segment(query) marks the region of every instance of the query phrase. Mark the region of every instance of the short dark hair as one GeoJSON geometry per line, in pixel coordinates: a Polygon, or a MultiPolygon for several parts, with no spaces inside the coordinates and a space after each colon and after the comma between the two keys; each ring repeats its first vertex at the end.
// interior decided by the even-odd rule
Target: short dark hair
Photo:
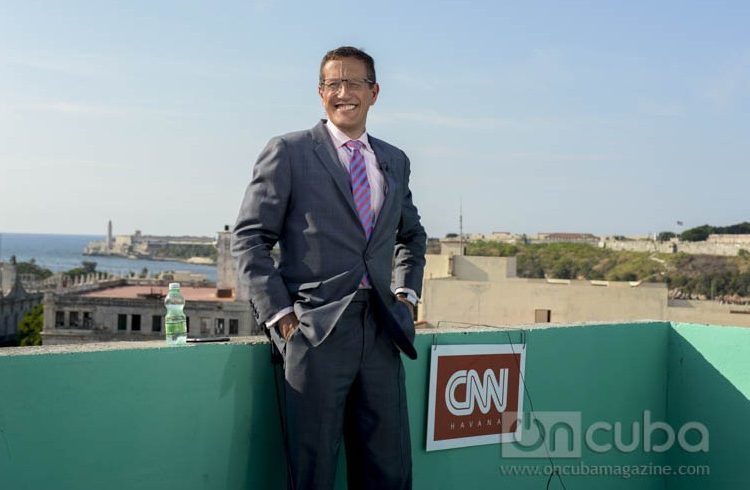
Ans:
{"type": "Polygon", "coordinates": [[[361,61],[366,65],[367,77],[372,83],[376,83],[376,76],[374,62],[373,58],[362,50],[349,46],[343,46],[334,49],[326,53],[321,61],[319,77],[319,82],[323,83],[323,68],[328,61],[335,60],[339,60],[343,58],[355,58],[361,61]]]}

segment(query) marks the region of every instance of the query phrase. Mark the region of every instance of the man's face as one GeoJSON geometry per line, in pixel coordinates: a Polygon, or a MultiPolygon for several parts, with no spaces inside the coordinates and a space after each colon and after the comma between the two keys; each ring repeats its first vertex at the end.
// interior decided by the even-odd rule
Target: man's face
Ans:
{"type": "MultiPolygon", "coordinates": [[[[364,132],[368,110],[376,101],[379,90],[379,85],[375,84],[371,86],[365,82],[359,89],[353,89],[349,83],[343,83],[337,92],[325,87],[325,85],[319,87],[319,93],[329,120],[351,138],[358,138],[364,132]]],[[[355,58],[343,58],[336,60],[330,60],[324,66],[322,72],[324,82],[334,80],[345,80],[360,81],[368,78],[365,62],[355,58]]]]}

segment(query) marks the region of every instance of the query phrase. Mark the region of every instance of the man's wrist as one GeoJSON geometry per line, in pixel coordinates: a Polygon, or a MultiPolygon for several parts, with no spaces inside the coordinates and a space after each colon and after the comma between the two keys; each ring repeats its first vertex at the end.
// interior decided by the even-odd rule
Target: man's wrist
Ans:
{"type": "Polygon", "coordinates": [[[407,288],[398,288],[395,292],[396,295],[405,299],[415,307],[419,301],[419,299],[416,294],[414,290],[407,288]]]}
{"type": "Polygon", "coordinates": [[[294,313],[294,308],[291,306],[284,308],[279,311],[266,322],[265,323],[265,327],[270,329],[282,318],[290,313],[294,313]]]}

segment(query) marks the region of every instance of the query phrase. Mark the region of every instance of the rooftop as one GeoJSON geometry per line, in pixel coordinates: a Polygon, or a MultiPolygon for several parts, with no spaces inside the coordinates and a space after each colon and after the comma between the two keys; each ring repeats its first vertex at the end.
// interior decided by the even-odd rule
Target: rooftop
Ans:
{"type": "MultiPolygon", "coordinates": [[[[161,298],[165,297],[168,291],[168,287],[162,286],[153,286],[125,285],[97,290],[82,294],[83,297],[110,298],[124,299],[161,298]]],[[[217,296],[216,288],[206,287],[199,287],[183,286],[180,290],[184,298],[188,301],[212,301],[231,302],[236,301],[234,297],[223,298],[217,296]]]]}

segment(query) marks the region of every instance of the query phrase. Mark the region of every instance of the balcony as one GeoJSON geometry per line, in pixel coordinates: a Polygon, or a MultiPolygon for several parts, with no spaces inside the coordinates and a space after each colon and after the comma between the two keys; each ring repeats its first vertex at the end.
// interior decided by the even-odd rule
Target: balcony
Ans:
{"type": "MultiPolygon", "coordinates": [[[[0,349],[0,488],[9,490],[226,489],[285,489],[283,455],[268,346],[261,338],[243,337],[231,343],[168,348],[160,341],[0,349]]],[[[432,344],[485,344],[527,341],[525,381],[535,412],[580,412],[584,428],[602,421],[624,424],[626,442],[631,442],[629,427],[647,411],[653,421],[662,421],[675,429],[695,420],[707,427],[709,451],[691,453],[675,445],[659,453],[642,442],[631,450],[598,451],[584,444],[580,458],[554,460],[561,466],[628,468],[628,476],[564,474],[562,479],[568,489],[733,489],[749,487],[750,409],[750,329],[662,322],[640,322],[527,328],[526,332],[490,329],[428,330],[417,336],[418,361],[405,360],[409,398],[415,489],[544,489],[547,483],[546,458],[509,458],[502,455],[499,444],[426,452],[425,447],[430,349],[432,344]],[[635,475],[632,470],[665,467],[710,467],[710,475],[696,476],[635,475]],[[512,474],[518,466],[527,467],[526,474],[512,474]]],[[[337,489],[345,488],[342,466],[337,489]]],[[[548,488],[564,488],[555,477],[548,488]]]]}

